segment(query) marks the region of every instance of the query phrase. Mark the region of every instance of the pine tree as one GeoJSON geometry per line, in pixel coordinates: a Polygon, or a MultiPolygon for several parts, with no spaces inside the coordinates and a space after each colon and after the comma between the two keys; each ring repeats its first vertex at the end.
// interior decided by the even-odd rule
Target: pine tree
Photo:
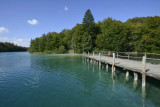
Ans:
{"type": "Polygon", "coordinates": [[[95,46],[96,34],[97,36],[98,32],[96,25],[94,21],[94,18],[90,10],[88,9],[85,14],[83,19],[82,26],[83,24],[84,33],[82,39],[83,40],[82,43],[83,44],[85,45],[81,46],[86,48],[83,48],[83,51],[92,51],[95,46]],[[84,40],[88,40],[88,42],[85,41],[84,43],[84,40]],[[86,45],[87,44],[89,45],[86,45]]]}
{"type": "Polygon", "coordinates": [[[83,20],[83,25],[87,26],[87,28],[89,24],[94,23],[94,18],[90,10],[88,9],[85,14],[83,20]]]}

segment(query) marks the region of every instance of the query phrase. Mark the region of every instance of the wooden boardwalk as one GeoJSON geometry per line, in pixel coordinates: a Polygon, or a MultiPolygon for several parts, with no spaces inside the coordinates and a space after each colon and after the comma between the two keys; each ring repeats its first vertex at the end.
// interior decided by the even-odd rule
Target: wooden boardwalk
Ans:
{"type": "MultiPolygon", "coordinates": [[[[142,62],[133,60],[123,59],[119,58],[115,58],[115,64],[114,64],[115,66],[123,68],[123,69],[128,70],[139,73],[142,73],[142,62]]],[[[146,63],[146,76],[149,76],[154,78],[160,80],[160,66],[159,64],[155,65],[157,64],[146,63]]],[[[90,59],[91,60],[100,61],[98,60],[101,59],[100,62],[106,64],[106,65],[108,64],[112,65],[113,61],[113,57],[103,56],[101,56],[101,58],[99,58],[99,55],[93,55],[95,56],[91,55],[85,55],[85,57],[90,59]]]]}

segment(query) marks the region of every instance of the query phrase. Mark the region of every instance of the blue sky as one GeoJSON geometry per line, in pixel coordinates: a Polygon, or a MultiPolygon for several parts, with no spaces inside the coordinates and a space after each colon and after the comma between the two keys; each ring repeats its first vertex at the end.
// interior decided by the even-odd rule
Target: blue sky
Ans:
{"type": "Polygon", "coordinates": [[[120,20],[124,22],[128,19],[130,18],[137,17],[156,16],[160,16],[160,0],[0,0],[0,41],[5,42],[12,42],[18,45],[24,46],[28,47],[30,43],[30,39],[33,38],[40,37],[43,33],[54,32],[52,31],[59,32],[65,28],[71,29],[72,28],[78,23],[82,23],[83,17],[87,9],[90,9],[94,17],[95,21],[95,22],[100,21],[102,21],[108,17],[112,17],[114,19],[120,20]]]}

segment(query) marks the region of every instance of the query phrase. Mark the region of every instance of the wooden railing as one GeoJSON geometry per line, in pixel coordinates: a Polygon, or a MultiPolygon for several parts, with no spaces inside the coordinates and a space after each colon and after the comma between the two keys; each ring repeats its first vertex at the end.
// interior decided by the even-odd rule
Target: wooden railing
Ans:
{"type": "Polygon", "coordinates": [[[160,54],[158,53],[145,53],[131,52],[117,52],[117,58],[124,58],[130,60],[142,60],[142,57],[145,56],[146,56],[146,60],[147,62],[156,63],[160,63],[160,54]]]}
{"type": "MultiPolygon", "coordinates": [[[[108,55],[109,50],[108,52],[106,51],[107,52],[103,51],[103,53],[101,50],[101,56],[106,56],[113,57],[113,53],[115,53],[115,57],[118,58],[126,59],[131,60],[143,61],[142,60],[143,56],[146,56],[146,61],[150,63],[158,64],[159,63],[160,65],[160,54],[158,53],[146,53],[132,52],[112,52],[114,51],[110,52],[110,55],[108,55]]],[[[99,55],[99,51],[98,53],[94,53],[94,55],[99,55]]],[[[89,53],[89,55],[93,55],[93,53],[89,53]]]]}

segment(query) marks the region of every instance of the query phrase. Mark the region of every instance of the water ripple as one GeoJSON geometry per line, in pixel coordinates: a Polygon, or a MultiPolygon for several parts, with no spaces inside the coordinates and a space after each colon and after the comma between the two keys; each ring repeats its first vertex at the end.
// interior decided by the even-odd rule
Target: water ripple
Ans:
{"type": "Polygon", "coordinates": [[[118,106],[120,105],[125,107],[132,106],[130,107],[138,106],[142,106],[142,101],[142,97],[144,101],[143,104],[150,106],[160,106],[159,102],[160,96],[160,88],[147,82],[147,92],[152,93],[144,99],[141,94],[142,89],[141,88],[141,83],[142,82],[138,81],[136,89],[133,89],[133,80],[132,76],[129,77],[129,81],[125,81],[125,74],[120,71],[116,70],[117,76],[112,77],[112,74],[109,68],[107,73],[104,69],[99,69],[98,66],[87,62],[83,63],[81,56],[77,55],[31,55],[27,53],[23,54],[13,53],[15,54],[0,54],[0,61],[4,63],[0,63],[0,106],[10,107],[11,106],[15,107],[20,106],[26,106],[30,107],[34,105],[35,106],[53,106],[57,107],[62,106],[74,106],[78,107],[87,106],[85,107],[92,106],[99,106],[103,107],[110,106],[118,106]]]}

